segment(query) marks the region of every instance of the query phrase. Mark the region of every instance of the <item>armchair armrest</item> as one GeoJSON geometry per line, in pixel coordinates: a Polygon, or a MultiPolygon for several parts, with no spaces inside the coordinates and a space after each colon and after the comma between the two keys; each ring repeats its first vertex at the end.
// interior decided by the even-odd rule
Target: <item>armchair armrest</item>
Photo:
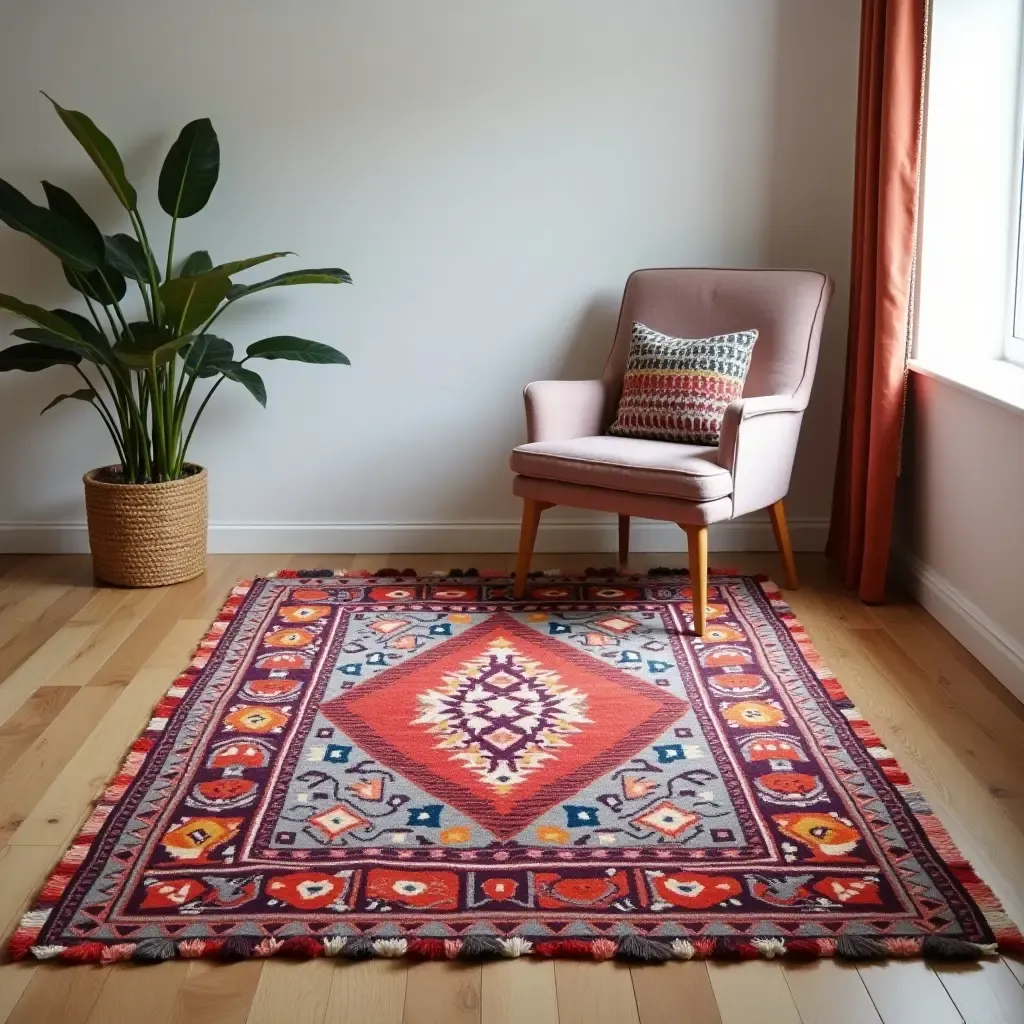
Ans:
{"type": "Polygon", "coordinates": [[[603,380],[575,380],[571,381],[539,381],[528,384],[524,391],[527,425],[528,442],[568,440],[574,438],[600,434],[604,428],[608,391],[603,380]]]}
{"type": "Polygon", "coordinates": [[[766,507],[785,496],[788,490],[805,405],[794,397],[773,395],[741,399],[729,404],[723,419],[718,455],[719,464],[730,471],[733,477],[733,515],[737,516],[766,507]]]}

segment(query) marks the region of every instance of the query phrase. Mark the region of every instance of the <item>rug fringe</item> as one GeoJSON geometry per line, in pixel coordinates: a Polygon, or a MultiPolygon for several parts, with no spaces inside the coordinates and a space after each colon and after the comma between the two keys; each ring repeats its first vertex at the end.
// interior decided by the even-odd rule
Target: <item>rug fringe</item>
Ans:
{"type": "Polygon", "coordinates": [[[25,938],[19,929],[18,953],[12,940],[10,952],[14,959],[32,958],[70,964],[93,963],[109,964],[129,960],[139,964],[153,964],[180,958],[231,961],[277,957],[302,960],[330,957],[355,961],[372,958],[406,958],[424,960],[496,960],[529,956],[563,959],[616,960],[630,964],[660,964],[674,960],[709,959],[737,960],[778,959],[800,961],[831,957],[860,961],[924,957],[944,961],[972,961],[1000,955],[996,944],[981,944],[937,936],[923,938],[879,938],[849,935],[834,939],[733,938],[653,939],[631,935],[618,938],[573,938],[532,940],[517,936],[506,938],[472,935],[461,938],[384,938],[331,936],[320,939],[306,936],[260,940],[233,935],[222,939],[194,939],[177,942],[158,938],[112,945],[91,941],[62,945],[20,947],[25,938]]]}

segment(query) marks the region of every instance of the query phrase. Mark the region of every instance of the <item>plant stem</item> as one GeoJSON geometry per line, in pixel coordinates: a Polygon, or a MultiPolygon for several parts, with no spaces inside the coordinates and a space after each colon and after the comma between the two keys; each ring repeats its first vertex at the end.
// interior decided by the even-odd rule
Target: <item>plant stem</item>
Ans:
{"type": "Polygon", "coordinates": [[[197,411],[193,419],[180,451],[180,458],[183,463],[189,445],[196,426],[208,403],[222,382],[227,378],[222,374],[218,379],[204,398],[197,411]]]}
{"type": "Polygon", "coordinates": [[[155,262],[143,222],[137,210],[131,210],[129,214],[137,239],[142,247],[146,258],[149,271],[153,305],[152,318],[154,323],[158,326],[163,326],[163,306],[159,294],[159,280],[155,262]]]}
{"type": "MultiPolygon", "coordinates": [[[[96,367],[101,379],[111,396],[117,409],[123,446],[123,456],[132,450],[128,440],[131,435],[131,417],[128,410],[128,402],[131,398],[130,378],[126,382],[118,376],[121,371],[115,366],[110,368],[111,375],[108,380],[106,369],[97,362],[96,367]]],[[[98,332],[103,336],[103,328],[92,300],[88,294],[81,276],[72,271],[98,332]]],[[[122,458],[126,472],[130,472],[133,479],[138,470],[137,461],[137,452],[132,452],[131,458],[127,462],[122,458]]],[[[117,332],[113,320],[107,311],[108,319],[112,333],[112,345],[117,339],[117,332]]]]}
{"type": "Polygon", "coordinates": [[[125,450],[113,419],[101,396],[96,390],[92,383],[79,366],[73,367],[93,393],[93,398],[90,402],[100,415],[112,439],[123,468],[128,471],[128,465],[125,450]]]}
{"type": "Polygon", "coordinates": [[[177,220],[177,216],[173,216],[170,229],[165,274],[163,279],[168,280],[171,279],[177,220]]]}

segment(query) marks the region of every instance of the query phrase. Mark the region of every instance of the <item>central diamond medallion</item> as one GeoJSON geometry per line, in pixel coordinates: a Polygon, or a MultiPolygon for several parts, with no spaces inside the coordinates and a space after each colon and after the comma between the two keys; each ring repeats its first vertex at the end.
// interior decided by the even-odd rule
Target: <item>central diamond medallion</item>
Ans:
{"type": "Polygon", "coordinates": [[[504,796],[571,745],[571,738],[593,723],[587,716],[588,701],[586,693],[561,681],[559,673],[522,654],[508,637],[499,635],[478,655],[443,677],[441,685],[418,695],[419,713],[412,724],[425,726],[435,740],[435,748],[449,752],[451,760],[461,763],[483,782],[504,796]]]}
{"type": "Polygon", "coordinates": [[[674,694],[561,639],[549,636],[504,611],[480,614],[478,623],[391,666],[320,706],[321,713],[378,762],[503,841],[512,838],[555,805],[571,798],[598,778],[619,767],[688,712],[689,704],[674,694]]]}

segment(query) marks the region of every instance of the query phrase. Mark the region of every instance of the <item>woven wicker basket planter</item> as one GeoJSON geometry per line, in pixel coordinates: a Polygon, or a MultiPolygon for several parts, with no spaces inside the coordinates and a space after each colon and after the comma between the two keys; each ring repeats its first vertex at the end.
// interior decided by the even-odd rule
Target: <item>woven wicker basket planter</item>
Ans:
{"type": "Polygon", "coordinates": [[[207,474],[205,469],[195,465],[193,474],[174,481],[151,484],[129,484],[106,482],[101,477],[117,467],[90,471],[84,478],[88,528],[95,577],[103,582],[130,587],[154,587],[178,583],[200,576],[205,571],[208,517],[207,474]]]}

